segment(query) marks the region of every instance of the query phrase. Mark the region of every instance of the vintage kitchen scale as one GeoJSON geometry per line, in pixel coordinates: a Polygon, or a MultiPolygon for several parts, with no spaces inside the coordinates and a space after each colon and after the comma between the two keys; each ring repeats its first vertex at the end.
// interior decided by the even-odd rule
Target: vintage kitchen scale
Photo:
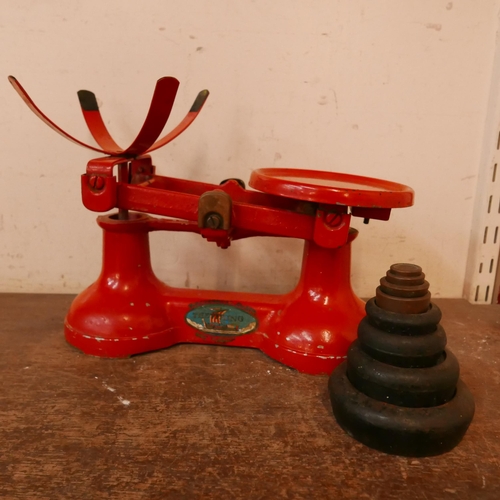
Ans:
{"type": "Polygon", "coordinates": [[[201,91],[185,118],[171,132],[158,139],[169,117],[179,84],[175,78],[167,77],[158,80],[147,117],[137,137],[127,149],[120,148],[109,134],[99,111],[95,95],[88,91],[77,92],[85,121],[99,147],[88,145],[72,137],[44,115],[13,76],[10,82],[31,110],[49,126],[71,141],[105,155],[89,162],[81,180],[83,204],[90,210],[98,212],[118,211],[110,215],[101,215],[96,219],[103,232],[103,267],[98,279],[75,299],[65,319],[65,335],[68,342],[88,354],[105,357],[123,357],[164,348],[180,343],[220,344],[256,348],[284,364],[310,374],[330,373],[346,356],[347,349],[355,338],[358,325],[365,314],[363,302],[353,294],[350,282],[350,245],[359,232],[350,227],[351,218],[389,220],[391,209],[412,206],[414,192],[404,185],[377,179],[325,171],[267,168],[252,171],[248,190],[242,181],[231,178],[218,185],[157,175],[149,153],[169,143],[187,128],[199,114],[208,96],[208,90],[201,91]],[[255,236],[280,236],[305,240],[301,277],[295,289],[283,295],[174,288],[163,283],[155,275],[150,264],[149,231],[191,231],[225,249],[235,240],[255,236]]]}

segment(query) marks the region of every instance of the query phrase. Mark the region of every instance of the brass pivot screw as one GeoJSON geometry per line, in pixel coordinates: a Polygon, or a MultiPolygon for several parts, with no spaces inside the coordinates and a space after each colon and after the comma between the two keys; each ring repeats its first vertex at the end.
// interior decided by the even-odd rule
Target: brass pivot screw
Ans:
{"type": "Polygon", "coordinates": [[[232,206],[232,200],[229,194],[218,189],[206,192],[201,195],[198,204],[198,227],[201,228],[229,230],[231,226],[232,206]]]}
{"type": "Polygon", "coordinates": [[[211,229],[219,229],[222,225],[223,221],[222,217],[219,214],[213,213],[207,216],[205,220],[205,227],[211,229]]]}
{"type": "Polygon", "coordinates": [[[385,277],[380,280],[380,285],[376,290],[376,304],[381,308],[392,312],[406,314],[419,314],[429,310],[431,296],[429,290],[429,284],[425,279],[425,275],[422,271],[421,267],[413,264],[393,264],[387,272],[385,277]]]}
{"type": "Polygon", "coordinates": [[[92,175],[89,180],[89,184],[92,189],[98,191],[103,189],[105,184],[104,181],[103,177],[95,175],[92,175]]]}

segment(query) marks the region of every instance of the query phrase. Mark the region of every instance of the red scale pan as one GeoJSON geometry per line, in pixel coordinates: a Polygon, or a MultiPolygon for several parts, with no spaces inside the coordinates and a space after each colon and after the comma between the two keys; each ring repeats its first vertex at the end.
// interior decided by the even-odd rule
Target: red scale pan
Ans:
{"type": "Polygon", "coordinates": [[[325,171],[277,168],[265,168],[253,171],[250,178],[249,185],[255,189],[271,194],[312,202],[331,205],[342,205],[352,207],[376,208],[387,209],[408,207],[413,204],[414,193],[412,189],[398,183],[367,177],[325,171]]]}
{"type": "Polygon", "coordinates": [[[348,347],[356,337],[357,326],[365,314],[364,304],[353,292],[350,282],[350,247],[358,232],[350,226],[351,217],[388,220],[391,209],[411,206],[414,192],[406,186],[377,179],[324,171],[268,168],[255,170],[250,179],[252,190],[246,189],[242,181],[230,179],[218,185],[157,175],[149,153],[169,143],[185,130],[199,114],[208,96],[208,90],[201,91],[184,119],[165,136],[160,135],[170,115],[179,85],[174,77],[158,79],[145,121],[137,136],[127,148],[120,147],[107,130],[93,92],[82,90],[78,95],[84,118],[97,146],[86,144],[61,129],[41,111],[14,77],[9,77],[9,81],[30,109],[45,123],[68,140],[108,156],[91,160],[81,181],[83,203],[90,210],[101,212],[119,209],[118,213],[97,217],[104,238],[102,271],[98,279],[75,299],[65,320],[65,336],[68,342],[86,353],[104,357],[122,357],[168,347],[178,343],[220,344],[259,349],[275,360],[309,374],[329,374],[345,358],[348,347]],[[158,230],[193,232],[226,249],[233,241],[254,236],[279,236],[305,240],[301,275],[297,285],[291,292],[280,295],[234,291],[204,290],[171,287],[159,280],[152,270],[149,251],[149,232],[158,230]],[[112,173],[115,166],[119,168],[119,179],[112,173]]]}

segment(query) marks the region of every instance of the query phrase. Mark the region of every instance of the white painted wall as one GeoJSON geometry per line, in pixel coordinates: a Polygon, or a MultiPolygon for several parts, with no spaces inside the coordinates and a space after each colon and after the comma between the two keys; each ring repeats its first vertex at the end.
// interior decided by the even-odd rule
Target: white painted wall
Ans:
{"type": "MultiPolygon", "coordinates": [[[[7,74],[16,75],[42,109],[64,129],[90,142],[74,93],[82,87],[96,92],[112,132],[124,144],[132,140],[143,121],[156,79],[164,75],[176,76],[182,84],[170,123],[181,119],[199,89],[209,88],[212,96],[195,124],[174,143],[152,155],[161,174],[215,182],[231,176],[247,179],[254,168],[269,166],[330,170],[386,178],[412,186],[417,194],[413,208],[394,211],[390,222],[355,223],[362,233],[354,245],[353,284],[359,296],[370,296],[390,263],[406,261],[420,264],[428,276],[434,296],[458,297],[462,294],[472,214],[494,50],[500,0],[313,0],[254,0],[144,0],[140,2],[81,0],[3,0],[0,13],[0,77],[2,166],[0,170],[0,291],[29,292],[77,292],[95,280],[100,268],[100,231],[93,221],[96,215],[85,210],[80,202],[79,177],[93,154],[62,139],[31,114],[7,82],[7,74]]],[[[156,274],[173,285],[276,292],[291,288],[299,272],[301,245],[299,241],[263,239],[242,240],[224,252],[192,234],[153,234],[153,257],[156,274]]]]}

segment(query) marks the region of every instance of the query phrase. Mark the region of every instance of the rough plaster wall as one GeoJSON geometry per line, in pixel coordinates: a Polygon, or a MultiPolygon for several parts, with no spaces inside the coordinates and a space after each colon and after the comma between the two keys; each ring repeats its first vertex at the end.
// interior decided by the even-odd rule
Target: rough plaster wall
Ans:
{"type": "MultiPolygon", "coordinates": [[[[132,140],[143,121],[156,78],[174,75],[182,82],[170,124],[181,119],[199,89],[210,88],[211,96],[198,120],[180,139],[152,155],[161,174],[213,182],[229,177],[247,179],[254,168],[269,166],[331,170],[385,178],[410,185],[416,190],[416,206],[394,211],[390,222],[354,223],[362,232],[354,245],[353,282],[357,294],[369,297],[390,263],[404,261],[419,263],[428,275],[435,296],[456,297],[462,293],[474,194],[500,1],[373,0],[257,1],[214,0],[72,1],[3,0],[0,16],[0,96],[2,104],[0,131],[3,164],[0,173],[0,290],[26,292],[78,292],[94,280],[100,269],[100,231],[80,202],[79,177],[93,154],[62,139],[30,113],[6,81],[8,73],[17,76],[44,111],[64,129],[90,142],[74,93],[81,88],[95,90],[112,133],[124,144],[132,140]]],[[[158,275],[172,285],[279,292],[290,288],[298,277],[302,244],[298,241],[259,238],[237,242],[223,252],[193,234],[152,234],[153,264],[158,275]]]]}

